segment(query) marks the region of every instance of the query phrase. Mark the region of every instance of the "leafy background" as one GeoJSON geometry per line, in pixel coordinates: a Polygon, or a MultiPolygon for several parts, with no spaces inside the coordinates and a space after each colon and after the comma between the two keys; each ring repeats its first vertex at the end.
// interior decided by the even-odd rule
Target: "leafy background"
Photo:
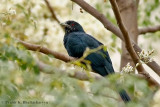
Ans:
{"type": "MultiPolygon", "coordinates": [[[[133,106],[140,107],[147,106],[158,107],[160,98],[160,91],[153,87],[149,87],[146,81],[142,80],[130,75],[116,75],[110,76],[105,79],[98,81],[91,80],[87,82],[82,81],[60,74],[57,69],[54,74],[41,73],[37,66],[37,60],[56,68],[68,71],[77,70],[82,70],[81,68],[75,67],[71,64],[67,64],[54,58],[54,56],[49,56],[36,52],[29,51],[17,42],[17,38],[34,44],[38,44],[53,50],[67,54],[63,46],[63,38],[64,32],[57,22],[51,18],[51,15],[43,0],[0,0],[0,14],[0,105],[3,107],[22,107],[35,106],[39,107],[42,106],[65,107],[121,107],[127,106],[131,107],[133,106]],[[123,86],[129,93],[133,100],[132,102],[126,105],[121,101],[117,91],[122,88],[123,86]],[[47,102],[47,104],[13,104],[12,101],[36,101],[47,102]],[[10,102],[10,105],[6,102],[10,102]]],[[[119,66],[121,49],[120,45],[121,41],[114,35],[108,31],[105,30],[102,24],[82,9],[81,13],[80,7],[68,0],[61,1],[55,0],[49,0],[50,3],[53,7],[58,19],[62,22],[69,20],[76,20],[83,26],[86,32],[92,35],[106,45],[109,52],[116,71],[119,71],[119,66]]],[[[140,27],[158,24],[160,22],[159,15],[160,9],[159,0],[140,0],[140,3],[138,13],[138,23],[140,27]]],[[[155,49],[154,59],[160,64],[160,54],[159,44],[160,32],[152,34],[140,35],[139,39],[139,43],[142,48],[146,50],[155,49]]],[[[104,0],[85,0],[101,12],[104,13],[109,20],[116,24],[116,22],[109,2],[104,2],[104,0]]],[[[149,67],[147,70],[150,71],[149,67]]]]}

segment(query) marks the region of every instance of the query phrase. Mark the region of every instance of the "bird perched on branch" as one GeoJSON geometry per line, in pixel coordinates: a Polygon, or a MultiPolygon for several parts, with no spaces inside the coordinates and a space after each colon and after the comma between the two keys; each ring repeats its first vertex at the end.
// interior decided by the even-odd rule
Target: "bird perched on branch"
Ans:
{"type": "MultiPolygon", "coordinates": [[[[64,41],[64,45],[70,57],[71,56],[77,58],[78,58],[82,57],[86,49],[87,48],[91,49],[95,49],[101,46],[103,46],[103,44],[90,35],[89,35],[86,33],[85,32],[80,24],[74,21],[66,21],[65,23],[61,23],[62,26],[64,26],[65,32],[64,41]]],[[[91,63],[91,67],[93,71],[101,75],[102,76],[108,76],[106,75],[114,73],[114,71],[110,57],[108,53],[108,52],[103,49],[100,49],[96,51],[92,53],[91,53],[85,57],[85,60],[87,60],[91,63]]],[[[130,101],[130,97],[128,95],[125,90],[120,90],[119,93],[123,101],[126,102],[130,101]]]]}

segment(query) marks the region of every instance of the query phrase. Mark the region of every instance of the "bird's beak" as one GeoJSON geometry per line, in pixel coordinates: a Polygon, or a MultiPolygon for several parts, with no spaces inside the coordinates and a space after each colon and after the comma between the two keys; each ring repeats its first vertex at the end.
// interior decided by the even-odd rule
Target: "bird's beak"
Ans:
{"type": "Polygon", "coordinates": [[[70,25],[69,25],[65,23],[60,23],[61,26],[70,28],[70,25]]]}
{"type": "Polygon", "coordinates": [[[60,23],[60,25],[65,26],[69,25],[65,23],[60,23]]]}

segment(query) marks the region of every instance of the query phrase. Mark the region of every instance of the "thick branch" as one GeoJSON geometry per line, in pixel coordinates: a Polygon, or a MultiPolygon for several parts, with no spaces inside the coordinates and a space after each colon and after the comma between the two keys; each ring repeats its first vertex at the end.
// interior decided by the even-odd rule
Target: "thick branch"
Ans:
{"type": "Polygon", "coordinates": [[[160,25],[155,25],[157,26],[152,26],[141,28],[139,28],[139,34],[153,33],[159,31],[160,31],[160,25]]]}
{"type": "MultiPolygon", "coordinates": [[[[53,67],[49,65],[43,63],[39,61],[37,61],[37,65],[41,72],[49,74],[55,74],[53,73],[57,72],[63,75],[68,75],[70,77],[75,78],[80,80],[84,80],[85,81],[93,79],[98,80],[104,78],[98,74],[93,72],[89,72],[89,74],[85,72],[80,71],[76,71],[66,72],[65,70],[61,70],[53,67]]],[[[155,81],[155,80],[150,79],[149,81],[150,85],[158,86],[160,85],[156,82],[155,81]]],[[[135,74],[137,75],[133,74],[133,76],[135,76],[139,78],[146,79],[143,75],[135,74]]],[[[116,73],[118,73],[117,71],[116,73]]]]}
{"type": "Polygon", "coordinates": [[[65,55],[61,53],[53,51],[39,45],[36,45],[24,42],[24,41],[19,40],[19,44],[20,43],[26,48],[29,50],[36,51],[49,55],[52,55],[57,59],[61,60],[65,62],[69,62],[74,60],[76,59],[67,55],[65,55]]]}
{"type": "MultiPolygon", "coordinates": [[[[118,28],[114,25],[107,19],[106,18],[103,14],[99,13],[96,9],[91,6],[83,0],[70,0],[76,3],[80,6],[86,11],[89,13],[103,24],[106,29],[107,29],[113,33],[117,36],[123,41],[124,41],[123,35],[122,34],[119,28],[118,28]]],[[[150,64],[147,63],[148,66],[160,76],[160,66],[154,61],[152,62],[148,63],[150,64]]],[[[142,50],[136,43],[135,44],[133,40],[131,40],[131,41],[136,52],[141,52],[142,50]]]]}
{"type": "MultiPolygon", "coordinates": [[[[131,42],[129,34],[126,29],[121,18],[118,6],[115,0],[110,0],[110,2],[112,6],[114,12],[117,22],[118,25],[123,35],[125,44],[126,45],[126,49],[127,49],[135,65],[139,63],[140,63],[140,61],[137,54],[136,53],[133,48],[131,42]]],[[[140,66],[137,66],[137,69],[139,73],[142,72],[140,73],[144,73],[148,78],[149,76],[144,69],[142,65],[138,65],[140,66]]]]}

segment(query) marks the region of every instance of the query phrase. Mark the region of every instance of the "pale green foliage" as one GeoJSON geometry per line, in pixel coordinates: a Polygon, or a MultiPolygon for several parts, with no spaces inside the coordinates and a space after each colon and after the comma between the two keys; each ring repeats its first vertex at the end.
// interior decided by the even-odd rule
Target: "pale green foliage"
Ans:
{"type": "MultiPolygon", "coordinates": [[[[119,74],[113,75],[98,81],[92,79],[86,83],[82,81],[69,77],[58,72],[59,70],[63,69],[69,71],[73,70],[73,66],[71,64],[67,64],[54,58],[54,56],[48,55],[44,55],[38,52],[31,52],[26,49],[21,45],[17,43],[17,39],[19,39],[42,45],[50,49],[61,52],[64,52],[64,49],[62,40],[64,33],[57,22],[55,20],[51,20],[51,16],[43,0],[1,0],[0,13],[0,79],[0,107],[42,107],[46,106],[51,107],[123,107],[126,105],[121,101],[117,91],[122,88],[126,89],[129,94],[133,100],[133,102],[127,104],[126,106],[132,107],[136,106],[140,107],[145,106],[150,106],[154,95],[154,89],[149,87],[145,81],[129,75],[123,75],[119,74]],[[52,70],[55,74],[46,74],[40,72],[36,63],[37,59],[51,66],[51,68],[57,68],[52,70]],[[37,101],[47,103],[46,105],[41,104],[17,104],[19,100],[22,103],[25,101],[37,101]],[[5,101],[11,102],[16,101],[16,104],[9,104],[5,101]]],[[[117,47],[116,42],[118,41],[113,34],[111,40],[109,36],[104,36],[104,33],[110,35],[110,33],[106,32],[102,25],[93,18],[85,13],[78,13],[77,8],[75,4],[73,10],[71,8],[72,4],[68,1],[60,2],[50,0],[52,5],[53,5],[58,17],[62,20],[68,20],[70,15],[74,17],[69,19],[74,19],[81,20],[82,24],[89,33],[94,35],[107,45],[111,44],[110,48],[117,47]],[[96,29],[93,25],[93,23],[97,25],[96,29]],[[77,19],[76,12],[79,15],[77,19]],[[81,18],[79,17],[81,14],[81,18]],[[90,23],[88,19],[91,21],[90,23]]],[[[107,6],[102,5],[103,1],[92,3],[99,6],[101,9],[101,5],[108,9],[111,7],[107,4],[107,6]]],[[[112,17],[107,15],[105,15],[114,21],[112,17]]],[[[74,71],[80,70],[75,67],[74,71]]]]}

